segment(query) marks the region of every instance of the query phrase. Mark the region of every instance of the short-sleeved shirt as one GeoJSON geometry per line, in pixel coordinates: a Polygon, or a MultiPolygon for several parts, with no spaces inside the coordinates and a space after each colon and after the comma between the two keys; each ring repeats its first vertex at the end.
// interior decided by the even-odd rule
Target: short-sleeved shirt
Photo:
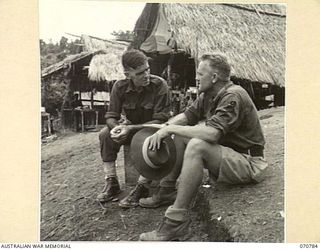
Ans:
{"type": "Polygon", "coordinates": [[[169,90],[165,80],[155,75],[150,75],[150,84],[138,90],[134,86],[133,82],[129,79],[120,80],[116,82],[112,88],[108,110],[106,113],[105,118],[111,118],[120,119],[120,114],[124,111],[126,118],[134,124],[141,124],[153,120],[159,120],[163,122],[167,121],[169,117],[170,106],[169,95],[169,90]]]}
{"type": "Polygon", "coordinates": [[[252,100],[246,91],[240,86],[236,85],[229,81],[219,92],[215,97],[212,93],[202,93],[185,112],[189,124],[193,125],[204,119],[206,126],[211,126],[221,131],[222,135],[218,143],[224,146],[230,147],[236,150],[241,149],[248,149],[255,145],[258,145],[264,147],[265,143],[265,140],[261,126],[256,108],[252,100]]]}

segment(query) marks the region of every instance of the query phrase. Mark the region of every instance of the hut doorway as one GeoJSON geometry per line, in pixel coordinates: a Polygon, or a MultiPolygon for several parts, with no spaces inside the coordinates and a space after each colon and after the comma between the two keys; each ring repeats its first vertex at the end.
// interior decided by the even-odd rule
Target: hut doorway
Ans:
{"type": "Polygon", "coordinates": [[[195,72],[196,74],[195,65],[195,60],[188,54],[184,52],[172,52],[169,54],[146,54],[150,58],[149,62],[151,74],[157,75],[163,78],[167,81],[170,91],[171,115],[175,115],[184,111],[191,102],[196,99],[196,91],[195,72]]]}
{"type": "Polygon", "coordinates": [[[195,62],[193,58],[189,54],[182,52],[173,52],[169,54],[148,54],[151,73],[160,76],[166,80],[167,80],[170,89],[173,90],[185,92],[187,91],[189,87],[196,87],[195,78],[195,62]]]}

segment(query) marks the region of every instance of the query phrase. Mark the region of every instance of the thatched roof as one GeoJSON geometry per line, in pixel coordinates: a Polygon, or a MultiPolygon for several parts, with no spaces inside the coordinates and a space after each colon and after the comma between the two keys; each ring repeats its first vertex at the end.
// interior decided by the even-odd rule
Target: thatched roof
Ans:
{"type": "Polygon", "coordinates": [[[123,53],[127,48],[129,44],[125,42],[121,42],[103,39],[91,36],[85,35],[81,35],[81,41],[83,45],[84,52],[75,55],[71,55],[61,61],[42,70],[41,76],[44,77],[48,76],[56,72],[66,68],[70,65],[76,63],[81,60],[87,59],[89,56],[91,61],[89,67],[89,72],[88,76],[91,81],[108,81],[120,79],[124,77],[122,71],[121,61],[121,57],[123,53]]]}
{"type": "Polygon", "coordinates": [[[158,15],[162,11],[177,43],[179,48],[189,53],[196,58],[202,54],[217,52],[226,54],[232,63],[233,75],[240,78],[248,79],[254,81],[265,82],[284,86],[285,80],[285,28],[286,22],[285,9],[284,5],[266,4],[202,4],[162,3],[160,4],[148,3],[137,22],[135,27],[135,31],[137,38],[134,43],[138,47],[153,33],[152,30],[155,27],[157,15],[153,16],[149,13],[157,11],[158,15]]]}
{"type": "Polygon", "coordinates": [[[125,77],[123,73],[123,68],[121,64],[121,57],[122,53],[117,53],[119,54],[113,53],[106,53],[108,54],[103,54],[95,55],[92,59],[89,66],[89,71],[88,76],[90,80],[95,81],[105,81],[105,80],[109,81],[118,79],[122,79],[125,77]]]}
{"type": "Polygon", "coordinates": [[[72,55],[71,55],[67,57],[61,61],[49,66],[45,68],[41,71],[41,77],[46,77],[56,72],[67,68],[71,65],[76,62],[93,56],[93,55],[98,52],[81,52],[83,53],[72,55]]]}
{"type": "Polygon", "coordinates": [[[108,81],[120,79],[124,78],[123,69],[121,63],[121,57],[124,52],[128,47],[129,43],[108,40],[97,38],[90,36],[82,35],[82,41],[84,44],[84,49],[90,51],[103,50],[103,53],[94,56],[91,61],[89,67],[89,72],[88,76],[90,80],[95,81],[103,81],[107,80],[108,81]]]}
{"type": "Polygon", "coordinates": [[[81,35],[81,41],[84,45],[84,50],[87,51],[91,52],[101,50],[103,50],[107,52],[112,51],[110,52],[121,50],[119,51],[124,51],[129,45],[129,43],[121,41],[110,40],[102,39],[97,37],[86,35],[81,35]]]}

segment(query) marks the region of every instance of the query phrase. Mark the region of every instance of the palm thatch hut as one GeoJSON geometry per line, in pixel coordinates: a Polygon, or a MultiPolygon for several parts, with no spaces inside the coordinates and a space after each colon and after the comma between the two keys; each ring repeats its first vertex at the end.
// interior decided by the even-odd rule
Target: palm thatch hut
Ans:
{"type": "Polygon", "coordinates": [[[264,97],[276,93],[275,104],[284,104],[285,68],[285,33],[286,21],[285,6],[277,4],[202,4],[168,3],[147,3],[135,26],[136,38],[133,43],[134,47],[142,50],[155,59],[151,69],[156,74],[161,74],[164,69],[170,72],[179,73],[182,77],[182,82],[188,82],[180,85],[186,87],[195,85],[194,79],[190,84],[190,77],[194,78],[195,69],[198,57],[203,54],[216,52],[223,53],[229,58],[233,69],[232,78],[235,83],[240,84],[247,90],[259,109],[270,103],[264,97]]]}
{"type": "MultiPolygon", "coordinates": [[[[81,41],[82,53],[69,56],[62,61],[43,69],[41,73],[42,93],[42,105],[45,106],[45,100],[49,92],[52,91],[52,86],[59,86],[63,90],[63,99],[61,108],[62,114],[62,119],[64,127],[69,128],[73,126],[72,121],[72,117],[66,118],[64,113],[70,113],[72,99],[75,93],[79,95],[83,105],[88,106],[93,110],[99,112],[99,123],[105,123],[104,116],[109,98],[109,93],[115,81],[124,77],[121,64],[121,54],[127,49],[128,43],[106,40],[86,35],[81,35],[81,41]]],[[[60,107],[55,107],[59,109],[60,107]]]]}
{"type": "Polygon", "coordinates": [[[91,36],[85,35],[81,35],[81,41],[83,42],[85,51],[102,51],[105,53],[101,53],[94,56],[90,62],[88,76],[91,81],[101,82],[106,81],[112,81],[118,79],[124,78],[123,69],[121,63],[121,57],[124,52],[128,47],[130,43],[117,41],[107,40],[91,36]]]}

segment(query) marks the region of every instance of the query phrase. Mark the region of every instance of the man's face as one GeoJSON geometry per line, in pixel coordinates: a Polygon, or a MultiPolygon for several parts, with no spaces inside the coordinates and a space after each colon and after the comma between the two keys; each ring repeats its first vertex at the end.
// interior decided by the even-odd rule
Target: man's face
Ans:
{"type": "Polygon", "coordinates": [[[144,64],[135,69],[131,69],[127,70],[128,75],[129,77],[133,82],[136,87],[143,87],[148,85],[150,81],[150,68],[148,62],[145,62],[144,64]]]}
{"type": "Polygon", "coordinates": [[[212,88],[217,79],[217,74],[213,72],[213,70],[210,66],[208,61],[201,61],[199,64],[196,74],[196,81],[197,85],[199,88],[199,93],[204,92],[210,91],[212,88]]]}

